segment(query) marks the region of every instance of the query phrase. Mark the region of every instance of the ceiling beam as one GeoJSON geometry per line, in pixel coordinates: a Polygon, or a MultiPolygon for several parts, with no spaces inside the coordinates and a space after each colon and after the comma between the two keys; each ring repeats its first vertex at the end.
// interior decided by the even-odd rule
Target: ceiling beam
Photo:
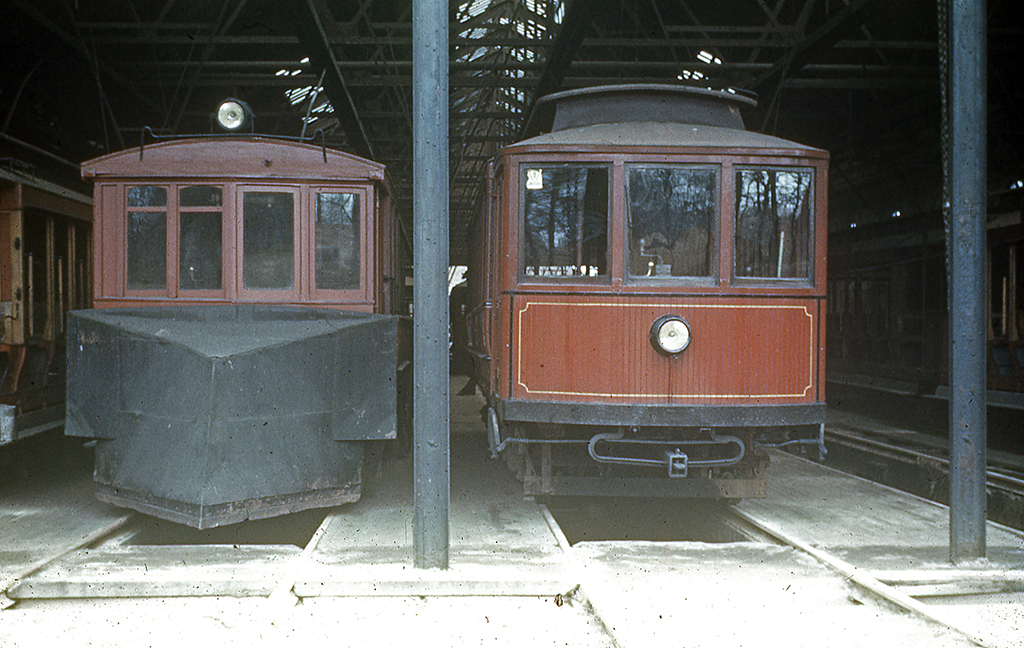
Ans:
{"type": "MultiPolygon", "coordinates": [[[[213,55],[217,45],[207,41],[204,45],[199,61],[200,65],[194,70],[187,84],[186,91],[178,109],[178,113],[171,128],[172,132],[177,132],[185,114],[201,73],[203,64],[213,55]]],[[[234,3],[230,0],[225,0],[217,19],[217,35],[224,35],[234,23],[245,6],[248,0],[242,0],[234,3]],[[226,19],[224,17],[230,7],[234,9],[226,19]]]]}
{"type": "Polygon", "coordinates": [[[554,43],[549,51],[545,61],[545,67],[538,81],[529,106],[526,111],[520,139],[528,138],[537,102],[540,97],[558,91],[561,87],[578,49],[591,26],[592,10],[595,0],[571,0],[565,11],[562,25],[554,39],[554,43]]]}
{"type": "Polygon", "coordinates": [[[375,159],[372,146],[362,123],[345,79],[336,63],[333,52],[324,27],[324,23],[333,24],[333,19],[326,15],[322,17],[318,12],[329,11],[325,6],[315,7],[316,0],[293,0],[299,41],[308,51],[310,59],[314,66],[324,71],[323,81],[325,90],[335,111],[334,115],[339,121],[350,144],[358,155],[368,159],[375,159]]]}
{"type": "Polygon", "coordinates": [[[770,90],[767,94],[774,94],[785,78],[800,70],[814,57],[839,41],[846,35],[848,30],[867,8],[871,0],[851,0],[847,5],[789,51],[767,71],[754,78],[749,85],[750,89],[760,93],[770,90]]]}
{"type": "Polygon", "coordinates": [[[164,115],[165,111],[150,97],[136,91],[137,87],[134,83],[125,78],[97,57],[94,59],[93,54],[86,48],[81,39],[77,38],[50,20],[34,3],[23,0],[11,0],[15,5],[23,12],[48,30],[78,53],[90,66],[95,65],[104,76],[111,79],[130,92],[139,100],[149,106],[159,114],[164,115]]]}

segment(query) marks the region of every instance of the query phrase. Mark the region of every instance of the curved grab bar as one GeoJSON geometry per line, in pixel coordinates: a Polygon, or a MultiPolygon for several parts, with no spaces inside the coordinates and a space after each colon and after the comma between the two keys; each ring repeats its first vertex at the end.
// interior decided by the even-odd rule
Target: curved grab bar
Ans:
{"type": "Polygon", "coordinates": [[[588,444],[588,451],[592,459],[600,463],[649,466],[668,466],[671,476],[685,476],[686,467],[717,467],[735,465],[744,458],[746,450],[745,445],[737,436],[712,434],[711,440],[688,440],[668,441],[644,439],[623,439],[624,433],[620,431],[593,435],[588,444]],[[597,447],[599,443],[630,445],[657,446],[664,450],[665,459],[648,459],[637,457],[623,457],[598,454],[597,447]],[[723,446],[725,445],[736,445],[737,451],[733,456],[720,459],[710,459],[692,460],[680,449],[689,446],[723,446]],[[674,466],[683,465],[682,474],[677,474],[674,466]]]}

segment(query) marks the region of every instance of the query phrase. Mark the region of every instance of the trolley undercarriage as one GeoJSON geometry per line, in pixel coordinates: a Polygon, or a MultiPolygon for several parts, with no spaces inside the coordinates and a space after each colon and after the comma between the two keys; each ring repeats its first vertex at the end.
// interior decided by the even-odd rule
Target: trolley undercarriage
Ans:
{"type": "MultiPolygon", "coordinates": [[[[517,410],[515,403],[499,403],[485,411],[492,457],[503,457],[522,483],[527,494],[538,495],[600,494],[613,496],[708,497],[739,498],[764,496],[764,475],[769,463],[767,448],[792,447],[817,458],[824,455],[823,423],[809,419],[802,425],[692,425],[688,426],[599,424],[502,420],[499,411],[517,410]]],[[[648,418],[659,419],[667,414],[658,408],[611,408],[601,406],[599,411],[577,404],[572,406],[579,419],[607,417],[609,412],[644,412],[648,418]]],[[[756,408],[708,408],[691,408],[713,419],[757,417],[756,408]]],[[[812,419],[817,409],[802,407],[793,412],[812,419]]]]}

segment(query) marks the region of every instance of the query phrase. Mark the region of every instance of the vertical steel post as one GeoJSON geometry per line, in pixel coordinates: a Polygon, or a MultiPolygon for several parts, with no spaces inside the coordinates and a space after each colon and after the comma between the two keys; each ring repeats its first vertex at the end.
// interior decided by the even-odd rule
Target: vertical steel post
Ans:
{"type": "Polygon", "coordinates": [[[986,20],[984,0],[950,0],[950,49],[951,191],[949,231],[947,236],[950,258],[950,306],[949,310],[950,392],[949,412],[950,458],[950,558],[954,562],[984,557],[986,552],[986,362],[987,358],[985,277],[987,196],[986,179],[986,20]]]}
{"type": "Polygon", "coordinates": [[[449,173],[448,154],[448,3],[444,0],[413,0],[413,47],[414,293],[414,528],[415,567],[422,569],[447,569],[449,562],[449,421],[447,268],[448,264],[449,173]]]}

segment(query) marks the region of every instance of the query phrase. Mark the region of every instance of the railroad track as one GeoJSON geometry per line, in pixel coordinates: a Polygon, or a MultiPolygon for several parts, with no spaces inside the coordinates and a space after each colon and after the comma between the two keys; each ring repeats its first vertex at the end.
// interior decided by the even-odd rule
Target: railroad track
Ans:
{"type": "MultiPolygon", "coordinates": [[[[795,535],[777,522],[769,522],[737,506],[721,507],[712,514],[697,506],[705,515],[697,519],[705,522],[714,517],[722,517],[729,528],[737,532],[737,538],[710,540],[724,544],[749,540],[790,546],[823,564],[841,577],[843,581],[929,621],[938,623],[982,646],[1002,645],[990,641],[941,607],[914,598],[922,587],[928,589],[922,596],[962,595],[966,583],[984,593],[991,591],[1020,591],[1024,578],[1019,571],[982,573],[958,571],[881,573],[854,566],[832,552],[795,535]]],[[[146,516],[128,514],[69,540],[0,584],[0,594],[23,582],[34,580],[34,575],[62,561],[71,554],[86,548],[102,553],[105,547],[118,557],[117,549],[127,536],[138,534],[146,516]]],[[[289,609],[297,598],[293,588],[303,563],[316,548],[333,516],[327,516],[305,544],[287,555],[283,570],[266,563],[254,563],[264,587],[247,591],[238,595],[267,599],[275,604],[271,609],[289,609]]],[[[577,587],[561,596],[573,598],[577,593],[600,623],[613,628],[609,634],[615,638],[614,612],[619,602],[617,598],[592,597],[591,580],[577,582],[577,587]]],[[[575,553],[559,524],[545,507],[544,516],[570,561],[575,553]]],[[[142,587],[126,590],[120,597],[144,597],[153,594],[152,583],[143,583],[142,587]]],[[[682,528],[705,527],[689,517],[682,528]]],[[[611,586],[596,591],[619,592],[618,583],[612,581],[611,586]]],[[[652,568],[663,565],[664,557],[660,553],[652,563],[652,568]]],[[[160,581],[158,570],[141,577],[160,581]]],[[[208,568],[197,564],[197,572],[209,577],[208,568]]],[[[665,523],[655,520],[652,528],[661,528],[665,523]]],[[[702,540],[694,551],[704,552],[702,540]]],[[[637,513],[630,507],[623,507],[627,513],[637,513]]],[[[244,562],[245,556],[239,556],[234,560],[244,562]]],[[[590,511],[584,511],[585,517],[593,517],[590,511]]],[[[194,591],[178,595],[195,596],[194,591]]],[[[635,519],[635,515],[626,515],[627,519],[635,519]]],[[[93,591],[90,596],[103,596],[93,591]]]]}
{"type": "MultiPolygon", "coordinates": [[[[837,424],[830,423],[826,429],[827,463],[842,470],[948,505],[949,473],[948,450],[942,439],[917,432],[892,428],[882,429],[845,423],[837,424]]],[[[986,475],[987,519],[1018,529],[1024,529],[1024,460],[1009,454],[989,451],[986,475]]]]}
{"type": "MultiPolygon", "coordinates": [[[[733,507],[726,522],[738,531],[756,541],[767,541],[790,547],[809,556],[860,590],[924,620],[938,624],[960,634],[978,646],[988,648],[996,645],[987,638],[951,618],[938,607],[921,601],[909,594],[915,584],[901,581],[899,576],[873,573],[867,570],[859,568],[828,551],[823,550],[738,507],[733,507]]],[[[1001,578],[1005,579],[1006,573],[994,576],[971,574],[965,577],[961,571],[948,575],[928,575],[945,584],[951,581],[977,579],[985,581],[997,581],[1001,578]]],[[[962,594],[955,585],[946,594],[962,594]]],[[[991,583],[986,582],[981,588],[991,587],[991,583]]],[[[994,590],[1001,591],[1002,581],[994,590]]],[[[1019,571],[1012,576],[1019,579],[1019,571]]]]}
{"type": "MultiPolygon", "coordinates": [[[[666,570],[677,561],[685,561],[682,541],[694,542],[695,546],[724,547],[732,543],[789,547],[819,563],[851,589],[850,599],[862,604],[867,598],[887,604],[882,608],[902,611],[961,635],[978,646],[991,647],[1002,645],[970,623],[964,623],[941,604],[936,605],[936,597],[961,599],[958,606],[973,605],[973,601],[964,601],[965,595],[980,593],[994,595],[1021,591],[1024,578],[1019,570],[956,570],[952,569],[880,570],[855,565],[840,557],[835,549],[801,536],[785,524],[745,509],[741,503],[712,510],[690,511],[685,516],[687,528],[701,537],[679,536],[663,545],[654,539],[658,560],[666,570]]],[[[637,523],[643,521],[622,511],[606,518],[601,515],[606,509],[584,506],[573,520],[572,509],[559,508],[555,513],[544,507],[544,513],[549,525],[569,559],[585,562],[600,554],[603,543],[621,544],[620,552],[630,557],[614,569],[622,569],[631,584],[630,567],[642,562],[643,548],[634,549],[632,543],[640,547],[652,541],[649,533],[667,529],[672,525],[658,513],[650,516],[655,520],[649,529],[637,523]],[[578,526],[583,519],[601,528],[590,531],[630,532],[613,539],[584,539],[578,526]],[[613,523],[616,518],[632,522],[629,526],[613,523]]],[[[618,622],[623,621],[616,592],[610,595],[600,576],[600,567],[594,572],[580,565],[580,583],[573,595],[591,608],[613,637],[619,639],[618,622]]],[[[750,587],[757,587],[756,568],[745,582],[750,587]]],[[[696,570],[689,576],[699,582],[696,570]]],[[[647,575],[633,574],[642,581],[647,575]]]]}
{"type": "Polygon", "coordinates": [[[8,592],[21,582],[68,555],[79,550],[111,537],[135,517],[135,513],[129,513],[108,524],[74,539],[54,550],[25,567],[18,570],[3,579],[0,583],[0,610],[13,606],[16,601],[8,596],[8,592]]]}

